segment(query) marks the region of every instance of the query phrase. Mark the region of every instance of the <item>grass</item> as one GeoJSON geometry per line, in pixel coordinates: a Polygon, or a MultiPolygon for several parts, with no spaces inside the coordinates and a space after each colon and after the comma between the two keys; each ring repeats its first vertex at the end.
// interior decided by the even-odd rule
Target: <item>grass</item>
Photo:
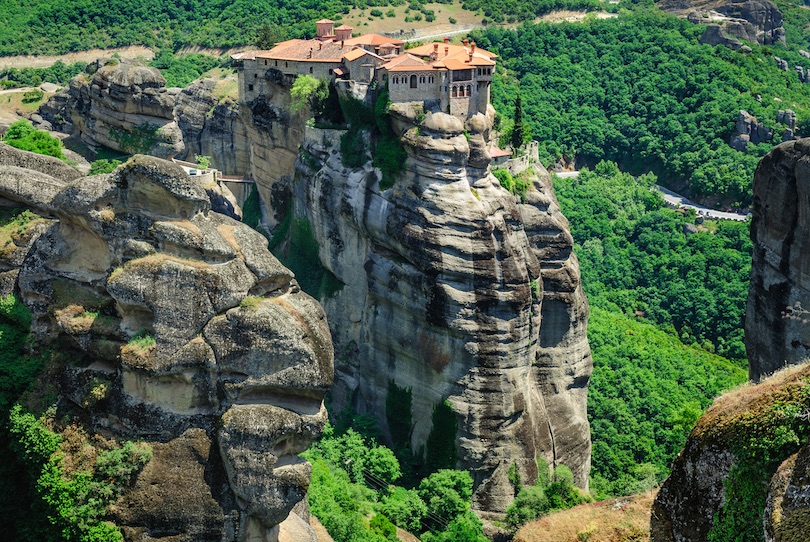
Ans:
{"type": "Polygon", "coordinates": [[[0,119],[8,118],[10,120],[22,113],[25,115],[33,113],[46,101],[55,93],[44,93],[42,98],[28,103],[23,102],[26,91],[12,92],[5,94],[0,94],[0,119]]]}
{"type": "Polygon", "coordinates": [[[521,528],[515,535],[514,542],[646,542],[650,540],[650,512],[656,493],[648,492],[637,495],[582,505],[560,512],[551,514],[521,528]]]}
{"type": "Polygon", "coordinates": [[[252,311],[256,311],[260,306],[263,298],[256,296],[246,296],[240,303],[240,308],[252,311]]]}
{"type": "Polygon", "coordinates": [[[235,101],[238,100],[238,80],[233,77],[227,77],[225,78],[218,78],[213,90],[213,95],[217,98],[220,103],[228,99],[235,101]]]}
{"type": "Polygon", "coordinates": [[[24,242],[23,238],[29,229],[34,225],[45,220],[28,210],[14,209],[0,209],[0,256],[5,256],[16,248],[17,244],[15,242],[24,242]]]}
{"type": "Polygon", "coordinates": [[[370,33],[397,32],[402,29],[407,31],[431,28],[430,35],[459,29],[461,25],[479,24],[484,16],[463,9],[460,2],[455,2],[451,4],[425,3],[424,8],[434,11],[436,18],[433,22],[426,22],[424,15],[420,21],[416,20],[405,22],[406,17],[414,15],[419,12],[411,10],[407,15],[408,4],[380,8],[383,12],[382,17],[370,17],[371,8],[363,9],[354,8],[338,22],[354,27],[355,32],[370,33]],[[390,18],[384,14],[392,9],[396,16],[390,18]],[[456,24],[450,23],[450,18],[455,18],[456,24]]]}

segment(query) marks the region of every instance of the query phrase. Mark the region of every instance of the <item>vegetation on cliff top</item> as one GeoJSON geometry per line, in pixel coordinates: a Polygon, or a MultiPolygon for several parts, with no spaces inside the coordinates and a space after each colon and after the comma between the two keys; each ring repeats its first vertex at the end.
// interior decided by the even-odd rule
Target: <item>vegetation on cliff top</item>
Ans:
{"type": "Polygon", "coordinates": [[[688,190],[692,196],[717,199],[728,205],[748,206],[751,202],[751,181],[757,162],[780,138],[784,127],[776,122],[779,109],[794,109],[801,129],[810,129],[810,85],[800,83],[794,70],[780,71],[773,62],[773,54],[782,55],[781,48],[754,46],[751,54],[738,53],[722,46],[714,47],[698,43],[705,27],[653,10],[641,10],[613,18],[582,23],[528,24],[515,30],[498,28],[472,32],[478,44],[499,54],[508,76],[501,70],[493,81],[492,96],[494,105],[505,117],[509,117],[518,88],[523,98],[523,113],[540,145],[541,160],[548,163],[565,156],[591,165],[605,158],[617,162],[622,169],[636,175],[652,171],[667,185],[688,190]],[[727,145],[740,109],[747,111],[776,133],[774,142],[750,146],[742,153],[727,145]]]}
{"type": "Polygon", "coordinates": [[[23,119],[15,122],[9,126],[2,140],[7,144],[19,149],[36,153],[55,157],[66,161],[61,141],[53,137],[45,131],[35,129],[28,121],[23,119]]]}

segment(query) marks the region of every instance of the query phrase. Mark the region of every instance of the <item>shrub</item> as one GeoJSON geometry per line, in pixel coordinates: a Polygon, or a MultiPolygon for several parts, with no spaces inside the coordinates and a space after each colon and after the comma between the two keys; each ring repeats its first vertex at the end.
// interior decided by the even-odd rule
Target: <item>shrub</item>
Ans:
{"type": "Polygon", "coordinates": [[[412,533],[418,533],[422,528],[422,520],[428,513],[428,509],[415,490],[409,490],[402,487],[396,487],[382,497],[377,507],[379,511],[387,517],[396,525],[412,533]]]}
{"type": "Polygon", "coordinates": [[[44,92],[39,89],[34,89],[23,94],[22,102],[27,104],[28,103],[32,103],[40,101],[44,98],[44,92]]]}
{"type": "Polygon", "coordinates": [[[4,142],[16,148],[36,153],[55,157],[64,160],[66,159],[62,151],[62,145],[61,141],[51,136],[46,132],[37,130],[26,120],[22,120],[14,122],[10,125],[3,139],[4,142]]]}
{"type": "Polygon", "coordinates": [[[370,527],[372,531],[390,541],[397,542],[398,540],[396,533],[396,528],[387,517],[381,514],[376,514],[370,522],[370,527]]]}
{"type": "Polygon", "coordinates": [[[367,148],[366,141],[366,131],[352,127],[341,136],[340,141],[340,145],[341,161],[345,167],[356,168],[362,166],[366,161],[367,148]]]}
{"type": "Polygon", "coordinates": [[[88,174],[89,176],[110,173],[116,169],[122,162],[118,160],[99,159],[92,162],[90,170],[88,174]]]}

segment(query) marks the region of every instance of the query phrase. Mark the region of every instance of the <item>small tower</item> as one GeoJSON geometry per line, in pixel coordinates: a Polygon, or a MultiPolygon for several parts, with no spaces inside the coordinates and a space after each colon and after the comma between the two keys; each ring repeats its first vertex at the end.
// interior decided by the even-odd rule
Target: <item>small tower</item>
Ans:
{"type": "Polygon", "coordinates": [[[353,28],[349,26],[345,25],[341,25],[335,30],[336,34],[336,41],[342,41],[346,40],[351,39],[353,30],[353,28]]]}
{"type": "Polygon", "coordinates": [[[316,39],[323,39],[330,38],[334,37],[334,22],[327,19],[323,19],[316,22],[316,39]]]}

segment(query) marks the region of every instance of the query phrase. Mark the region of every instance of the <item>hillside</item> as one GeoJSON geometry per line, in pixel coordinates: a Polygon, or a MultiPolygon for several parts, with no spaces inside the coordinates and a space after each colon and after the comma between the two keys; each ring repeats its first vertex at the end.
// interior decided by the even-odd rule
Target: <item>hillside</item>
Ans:
{"type": "Polygon", "coordinates": [[[522,93],[524,115],[530,125],[532,137],[540,142],[541,158],[549,163],[564,158],[588,166],[604,158],[618,163],[621,169],[637,175],[652,171],[666,184],[701,200],[736,207],[748,207],[751,202],[751,179],[758,160],[780,139],[786,126],[777,122],[778,110],[791,109],[796,113],[800,133],[810,119],[810,85],[800,82],[795,70],[781,71],[772,58],[783,54],[778,46],[756,46],[749,54],[699,43],[705,27],[653,10],[642,10],[616,18],[592,21],[587,24],[529,24],[514,31],[494,28],[472,33],[479,45],[497,52],[504,60],[505,70],[493,85],[493,102],[506,119],[510,117],[516,92],[522,93]],[[771,141],[749,145],[743,153],[728,145],[741,109],[748,112],[775,135],[771,141]]]}

